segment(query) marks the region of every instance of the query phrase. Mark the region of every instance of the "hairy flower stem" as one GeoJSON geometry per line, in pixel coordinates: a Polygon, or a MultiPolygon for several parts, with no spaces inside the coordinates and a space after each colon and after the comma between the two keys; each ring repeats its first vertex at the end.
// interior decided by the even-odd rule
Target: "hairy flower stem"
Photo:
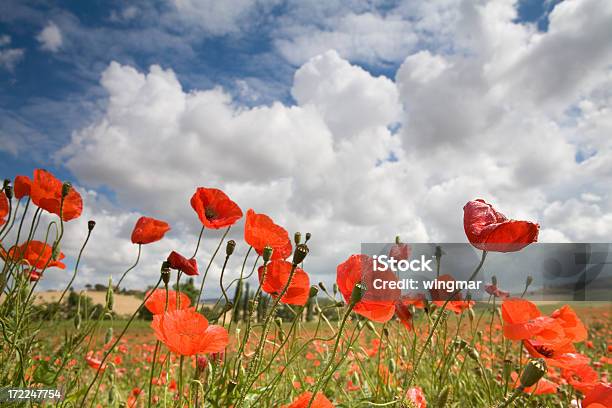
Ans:
{"type": "Polygon", "coordinates": [[[196,247],[193,254],[191,258],[195,258],[199,249],[201,241],[205,227],[203,225],[200,231],[196,246],[196,247]]]}
{"type": "MultiPolygon", "coordinates": [[[[430,343],[434,333],[444,314],[445,309],[448,304],[461,290],[455,290],[444,303],[440,309],[438,313],[439,313],[434,323],[430,329],[424,345],[420,352],[414,365],[413,366],[413,370],[409,379],[403,399],[405,401],[409,389],[413,382],[419,367],[419,365],[424,354],[430,343]]],[[[475,269],[472,274],[467,281],[469,282],[474,279],[481,269],[484,263],[488,251],[483,251],[482,256],[480,262],[475,269]]]]}
{"type": "Polygon", "coordinates": [[[134,264],[125,271],[119,280],[116,286],[115,285],[115,290],[118,291],[121,283],[127,274],[129,272],[134,269],[137,265],[139,261],[141,254],[141,250],[142,244],[138,244],[138,253],[137,258],[134,264]]]}

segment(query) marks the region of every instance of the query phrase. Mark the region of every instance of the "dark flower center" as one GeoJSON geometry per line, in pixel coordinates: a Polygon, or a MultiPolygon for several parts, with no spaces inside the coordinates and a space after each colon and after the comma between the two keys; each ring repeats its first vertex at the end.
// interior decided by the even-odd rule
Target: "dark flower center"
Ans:
{"type": "Polygon", "coordinates": [[[551,358],[553,356],[554,352],[553,350],[544,346],[540,345],[536,346],[533,348],[540,354],[547,358],[551,358]]]}
{"type": "Polygon", "coordinates": [[[206,207],[205,212],[205,217],[209,220],[215,219],[217,215],[214,209],[210,207],[206,207]]]}

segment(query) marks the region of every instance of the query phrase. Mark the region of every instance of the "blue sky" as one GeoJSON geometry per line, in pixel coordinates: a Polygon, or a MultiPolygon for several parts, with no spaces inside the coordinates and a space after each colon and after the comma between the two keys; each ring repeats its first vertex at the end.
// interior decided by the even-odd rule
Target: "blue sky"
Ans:
{"type": "MultiPolygon", "coordinates": [[[[87,279],[104,281],[108,261],[115,270],[130,262],[133,248],[125,239],[139,214],[156,216],[175,224],[167,245],[156,246],[143,260],[154,266],[168,249],[190,248],[197,229],[187,202],[193,188],[200,185],[222,187],[244,207],[270,214],[290,230],[308,230],[329,238],[334,244],[313,241],[313,273],[320,276],[359,248],[359,242],[388,241],[399,233],[408,241],[465,241],[460,221],[463,202],[479,196],[494,202],[507,214],[540,221],[544,240],[558,242],[601,240],[609,238],[612,210],[608,181],[612,180],[609,113],[611,108],[612,8],[606,0],[386,1],[201,0],[50,2],[9,0],[0,3],[0,175],[10,178],[41,166],[74,183],[85,196],[87,215],[107,226],[99,242],[115,242],[113,260],[95,258],[85,263],[87,279]]],[[[79,246],[76,240],[65,245],[68,256],[79,246]]]]}

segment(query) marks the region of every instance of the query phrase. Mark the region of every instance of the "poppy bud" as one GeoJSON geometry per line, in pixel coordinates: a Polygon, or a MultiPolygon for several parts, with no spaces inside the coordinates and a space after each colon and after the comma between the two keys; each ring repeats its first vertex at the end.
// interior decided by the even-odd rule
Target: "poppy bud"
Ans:
{"type": "Polygon", "coordinates": [[[8,185],[4,187],[5,194],[8,199],[11,200],[13,197],[13,189],[11,185],[8,185]]]}
{"type": "Polygon", "coordinates": [[[395,373],[396,369],[396,363],[394,359],[390,359],[388,363],[389,372],[392,374],[395,373]]]}
{"type": "Polygon", "coordinates": [[[398,245],[401,243],[400,238],[400,237],[398,234],[395,238],[395,244],[398,245]]]}
{"type": "Polygon", "coordinates": [[[511,374],[513,366],[512,360],[505,359],[503,365],[503,377],[505,384],[509,381],[511,374]]]}
{"type": "Polygon", "coordinates": [[[469,347],[467,350],[467,353],[469,357],[476,361],[478,361],[480,356],[479,355],[478,351],[474,348],[473,347],[469,347]]]}
{"type": "Polygon", "coordinates": [[[293,265],[297,265],[303,262],[309,251],[308,245],[304,244],[299,244],[301,245],[297,245],[293,255],[293,265]]]}
{"type": "Polygon", "coordinates": [[[545,375],[547,371],[547,367],[544,359],[533,359],[528,362],[520,378],[520,383],[522,387],[526,388],[534,385],[545,375]]]}
{"type": "Polygon", "coordinates": [[[402,346],[401,351],[402,357],[407,357],[408,353],[408,349],[404,346],[402,346]]]}
{"type": "Polygon", "coordinates": [[[265,264],[266,263],[271,259],[271,257],[273,252],[273,248],[269,246],[265,246],[263,250],[262,256],[265,264]]]}
{"type": "Polygon", "coordinates": [[[359,302],[363,297],[364,293],[364,291],[361,284],[357,283],[354,287],[351,295],[350,302],[353,306],[359,302]]]}
{"type": "Polygon", "coordinates": [[[492,284],[495,286],[497,286],[497,279],[495,275],[494,274],[491,278],[492,284]]]}
{"type": "Polygon", "coordinates": [[[294,237],[294,242],[297,246],[298,245],[301,243],[301,232],[297,231],[299,232],[295,232],[294,237]]]}
{"type": "Polygon", "coordinates": [[[6,189],[10,184],[11,180],[7,178],[3,180],[3,187],[1,188],[6,189]]]}
{"type": "Polygon", "coordinates": [[[161,274],[162,280],[166,286],[168,285],[170,278],[170,264],[167,260],[162,262],[161,270],[161,274]]]}
{"type": "Polygon", "coordinates": [[[108,344],[112,341],[113,335],[113,328],[111,327],[109,327],[105,335],[105,337],[104,344],[108,344]]]}
{"type": "Polygon", "coordinates": [[[93,220],[89,220],[88,223],[88,230],[91,231],[93,230],[96,224],[97,223],[93,220]]]}
{"type": "Polygon", "coordinates": [[[237,382],[233,380],[230,380],[228,384],[227,391],[228,389],[228,394],[231,394],[236,387],[237,386],[237,382]]]}
{"type": "Polygon", "coordinates": [[[533,277],[531,276],[527,276],[526,281],[526,288],[528,288],[531,284],[533,281],[533,277]]]}
{"type": "Polygon", "coordinates": [[[226,256],[228,256],[228,257],[232,255],[236,246],[236,242],[234,240],[230,240],[227,242],[226,249],[226,256]]]}
{"type": "Polygon", "coordinates": [[[112,279],[109,279],[109,284],[106,295],[106,305],[108,310],[111,311],[113,310],[114,302],[114,292],[112,286],[112,279]]]}
{"type": "Polygon", "coordinates": [[[335,282],[333,285],[333,291],[334,297],[338,292],[338,286],[335,282]]]}
{"type": "Polygon", "coordinates": [[[442,408],[445,406],[448,399],[449,393],[449,386],[445,386],[438,395],[437,402],[437,407],[442,408]]]}
{"type": "Polygon", "coordinates": [[[71,189],[72,189],[72,184],[69,182],[64,182],[62,186],[61,196],[64,198],[69,194],[71,189]]]}
{"type": "Polygon", "coordinates": [[[319,282],[318,284],[319,288],[325,292],[327,292],[326,288],[323,282],[319,282]]]}
{"type": "Polygon", "coordinates": [[[383,335],[388,338],[389,336],[389,330],[385,327],[384,326],[382,333],[383,331],[383,335]]]}
{"type": "Polygon", "coordinates": [[[440,246],[436,246],[435,250],[435,254],[434,254],[437,260],[439,261],[444,253],[441,248],[440,246]]]}
{"type": "Polygon", "coordinates": [[[306,243],[310,240],[312,235],[311,234],[309,231],[307,234],[306,232],[305,239],[305,243],[306,243]]]}
{"type": "Polygon", "coordinates": [[[208,361],[207,357],[203,355],[199,355],[196,359],[196,364],[197,372],[198,374],[204,372],[208,366],[208,361]]]}
{"type": "Polygon", "coordinates": [[[318,292],[318,288],[315,286],[311,286],[309,294],[309,298],[313,298],[317,296],[318,292]]]}

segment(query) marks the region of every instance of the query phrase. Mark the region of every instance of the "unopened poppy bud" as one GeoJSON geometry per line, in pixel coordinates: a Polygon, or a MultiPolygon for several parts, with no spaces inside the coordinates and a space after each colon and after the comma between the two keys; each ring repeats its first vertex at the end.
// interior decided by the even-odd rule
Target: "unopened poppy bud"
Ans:
{"type": "Polygon", "coordinates": [[[408,349],[404,346],[402,346],[401,351],[402,357],[407,357],[408,353],[408,349]]]}
{"type": "Polygon", "coordinates": [[[4,187],[5,194],[8,199],[11,200],[13,197],[13,189],[11,185],[8,185],[4,187]]]}
{"type": "Polygon", "coordinates": [[[93,220],[89,220],[88,223],[88,230],[91,231],[93,230],[96,224],[97,223],[93,220]]]}
{"type": "Polygon", "coordinates": [[[1,188],[6,189],[10,184],[11,180],[7,178],[3,180],[3,187],[1,188]]]}
{"type": "Polygon", "coordinates": [[[294,237],[294,242],[297,246],[298,245],[301,243],[301,232],[297,231],[299,232],[295,232],[294,237]]]}
{"type": "Polygon", "coordinates": [[[162,262],[161,270],[161,274],[162,280],[166,286],[168,285],[170,278],[170,264],[167,260],[162,262]]]}
{"type": "Polygon", "coordinates": [[[513,366],[512,360],[506,359],[505,358],[503,365],[503,376],[504,380],[507,384],[511,375],[512,370],[513,366]]]}
{"type": "Polygon", "coordinates": [[[307,243],[311,238],[312,235],[309,231],[307,234],[306,232],[305,239],[305,243],[307,243]]]}
{"type": "Polygon", "coordinates": [[[395,238],[395,244],[398,245],[401,243],[400,238],[400,237],[398,234],[395,238]]]}
{"type": "Polygon", "coordinates": [[[525,388],[530,387],[534,385],[546,374],[547,368],[546,364],[544,359],[533,359],[528,362],[520,378],[520,382],[521,386],[525,388]]]}
{"type": "Polygon", "coordinates": [[[334,297],[338,292],[338,286],[335,282],[333,285],[333,291],[334,297]]]}
{"type": "Polygon", "coordinates": [[[270,261],[273,251],[273,248],[269,246],[265,246],[263,250],[262,255],[265,264],[266,263],[270,261]]]}
{"type": "Polygon", "coordinates": [[[480,356],[479,355],[478,351],[474,348],[473,347],[469,347],[467,350],[467,353],[469,357],[476,361],[478,361],[480,356]]]}
{"type": "Polygon", "coordinates": [[[202,373],[208,366],[208,360],[206,356],[202,355],[198,356],[197,355],[196,361],[197,372],[202,373]]]}
{"type": "Polygon", "coordinates": [[[71,189],[72,189],[72,184],[69,182],[64,182],[62,186],[62,190],[61,192],[62,198],[64,198],[69,194],[71,189]]]}
{"type": "Polygon", "coordinates": [[[309,294],[309,298],[313,298],[317,296],[318,292],[318,288],[315,286],[311,286],[309,294]]]}
{"type": "Polygon", "coordinates": [[[104,344],[108,344],[112,341],[113,335],[113,328],[111,327],[110,326],[106,332],[105,337],[104,344]]]}
{"type": "Polygon", "coordinates": [[[351,295],[350,302],[353,306],[359,302],[363,297],[364,295],[364,291],[361,283],[357,283],[354,287],[351,295]]]}
{"type": "Polygon", "coordinates": [[[526,288],[528,288],[531,284],[533,281],[533,277],[531,276],[527,276],[526,281],[526,288]]]}
{"type": "Polygon", "coordinates": [[[391,373],[395,373],[396,369],[396,363],[394,359],[390,359],[388,363],[389,372],[391,373]]]}
{"type": "Polygon", "coordinates": [[[441,408],[445,407],[449,394],[449,387],[445,386],[440,392],[438,395],[437,402],[437,408],[441,408]]]}
{"type": "Polygon", "coordinates": [[[114,292],[112,286],[112,279],[109,279],[109,284],[106,295],[106,305],[108,310],[111,311],[113,310],[114,302],[114,292]]]}
{"type": "Polygon", "coordinates": [[[325,292],[327,292],[326,288],[323,282],[319,282],[318,284],[319,288],[325,292]]]}
{"type": "Polygon", "coordinates": [[[308,246],[305,244],[299,244],[301,245],[297,245],[293,255],[293,265],[297,265],[303,262],[303,261],[308,254],[309,250],[308,246]]]}
{"type": "Polygon", "coordinates": [[[492,284],[495,286],[497,286],[497,279],[495,275],[494,274],[491,278],[492,284]]]}
{"type": "Polygon", "coordinates": [[[435,254],[434,254],[437,260],[439,261],[444,253],[441,248],[440,246],[436,246],[435,250],[435,254]]]}
{"type": "Polygon", "coordinates": [[[236,242],[234,240],[230,240],[227,242],[226,249],[226,256],[228,256],[228,257],[233,254],[234,251],[236,246],[236,242]]]}

